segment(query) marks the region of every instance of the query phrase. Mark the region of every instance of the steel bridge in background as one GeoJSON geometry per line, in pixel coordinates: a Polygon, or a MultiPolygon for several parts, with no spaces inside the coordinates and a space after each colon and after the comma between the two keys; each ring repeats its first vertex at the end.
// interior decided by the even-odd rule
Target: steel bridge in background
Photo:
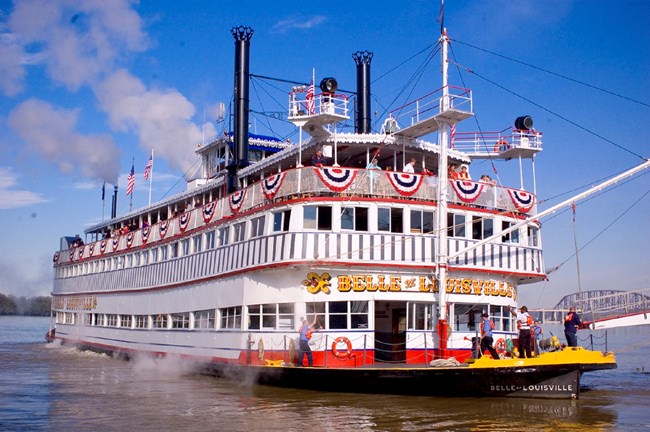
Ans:
{"type": "Polygon", "coordinates": [[[575,306],[583,321],[587,323],[594,323],[593,328],[600,328],[635,325],[650,324],[650,297],[645,293],[650,293],[650,288],[634,291],[598,290],[579,292],[564,296],[552,309],[530,309],[531,315],[542,323],[557,324],[563,324],[564,318],[568,312],[570,307],[575,306]],[[608,322],[614,325],[604,325],[608,322]]]}

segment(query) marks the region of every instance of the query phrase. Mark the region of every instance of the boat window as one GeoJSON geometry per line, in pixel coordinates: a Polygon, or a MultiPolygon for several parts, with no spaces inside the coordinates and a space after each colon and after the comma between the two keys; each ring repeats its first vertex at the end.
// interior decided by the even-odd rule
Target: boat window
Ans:
{"type": "Polygon", "coordinates": [[[260,237],[264,234],[264,216],[260,216],[262,217],[258,217],[251,220],[251,238],[260,237]]]}
{"type": "Polygon", "coordinates": [[[378,208],[378,230],[381,231],[397,233],[403,233],[403,208],[378,208]]]}
{"type": "Polygon", "coordinates": [[[194,329],[214,329],[216,324],[215,319],[215,310],[201,310],[203,311],[198,311],[194,313],[194,329]]]}
{"type": "Polygon", "coordinates": [[[528,233],[528,245],[534,247],[538,247],[539,245],[539,230],[538,228],[533,226],[529,226],[527,231],[528,233]]]}
{"type": "MultiPolygon", "coordinates": [[[[503,235],[502,236],[502,242],[505,243],[519,243],[519,230],[515,230],[511,232],[503,235]]],[[[506,221],[502,221],[501,226],[502,230],[504,230],[508,228],[513,225],[513,223],[506,221]]]]}
{"type": "Polygon", "coordinates": [[[169,245],[170,253],[169,257],[173,259],[179,256],[179,242],[174,242],[169,245]]]}
{"type": "Polygon", "coordinates": [[[472,219],[472,238],[478,240],[484,239],[489,237],[493,235],[493,226],[494,220],[489,218],[483,218],[475,215],[472,219]]]}
{"type": "Polygon", "coordinates": [[[241,242],[245,240],[245,222],[240,222],[238,223],[237,223],[233,226],[234,230],[234,236],[233,241],[234,243],[239,242],[241,242]]]}
{"type": "Polygon", "coordinates": [[[182,250],[181,256],[186,256],[190,254],[190,244],[189,239],[184,239],[180,242],[181,252],[182,250]]]}
{"type": "Polygon", "coordinates": [[[413,210],[412,208],[411,213],[411,218],[410,233],[418,233],[431,234],[433,233],[434,219],[434,213],[430,211],[413,210]]]}
{"type": "Polygon", "coordinates": [[[332,214],[332,207],[328,206],[305,206],[303,213],[303,227],[306,229],[331,230],[332,214]]]}
{"type": "Polygon", "coordinates": [[[148,322],[148,315],[136,315],[134,318],[134,328],[141,329],[146,329],[149,327],[148,322]]]}
{"type": "Polygon", "coordinates": [[[185,313],[176,313],[171,315],[171,323],[173,329],[189,329],[190,316],[189,311],[185,313]]]}
{"type": "Polygon", "coordinates": [[[224,308],[220,309],[221,318],[220,321],[220,329],[241,329],[241,313],[242,307],[238,306],[236,307],[224,308]]]}
{"type": "Polygon", "coordinates": [[[164,329],[168,328],[168,316],[165,314],[157,314],[153,319],[153,328],[164,329]]]}
{"type": "Polygon", "coordinates": [[[285,232],[289,231],[290,215],[290,210],[283,210],[285,211],[273,212],[273,231],[276,232],[281,232],[279,231],[285,232]]]}
{"type": "Polygon", "coordinates": [[[160,261],[164,261],[168,259],[168,250],[166,245],[164,245],[160,247],[160,261]]]}
{"type": "Polygon", "coordinates": [[[106,326],[111,327],[117,327],[117,314],[110,314],[106,315],[106,326]]]}
{"type": "Polygon", "coordinates": [[[154,263],[158,262],[158,248],[153,248],[150,250],[151,256],[151,262],[154,263]]]}
{"type": "Polygon", "coordinates": [[[473,305],[456,303],[452,306],[454,310],[453,315],[454,330],[459,331],[468,331],[475,332],[478,328],[477,324],[481,322],[481,315],[483,312],[483,305],[473,305]]]}
{"type": "Polygon", "coordinates": [[[294,314],[294,306],[292,302],[291,304],[272,304],[254,305],[248,306],[248,329],[294,329],[294,324],[293,320],[294,314]]]}
{"type": "Polygon", "coordinates": [[[130,315],[120,315],[120,327],[125,328],[132,328],[132,316],[130,315]]]}
{"type": "Polygon", "coordinates": [[[229,227],[223,227],[219,229],[219,244],[220,246],[224,246],[229,244],[229,227]]]}
{"type": "Polygon", "coordinates": [[[202,252],[202,235],[198,234],[200,235],[197,235],[192,238],[193,246],[193,251],[197,253],[200,252],[202,252]]]}
{"type": "Polygon", "coordinates": [[[447,216],[447,220],[448,236],[453,237],[465,238],[466,236],[465,224],[466,218],[464,214],[448,213],[447,216]]]}
{"type": "Polygon", "coordinates": [[[490,318],[492,319],[495,324],[495,330],[502,331],[512,331],[513,318],[508,307],[491,305],[489,309],[490,318]]]}
{"type": "Polygon", "coordinates": [[[408,307],[409,313],[408,329],[413,330],[434,330],[435,327],[434,322],[436,303],[410,303],[408,307]]]}
{"type": "Polygon", "coordinates": [[[339,302],[328,302],[327,305],[326,323],[325,327],[329,329],[351,329],[368,328],[368,301],[341,301],[339,302]]]}
{"type": "Polygon", "coordinates": [[[345,207],[342,209],[341,220],[341,229],[345,230],[368,231],[368,208],[362,207],[345,207]]]}
{"type": "Polygon", "coordinates": [[[211,230],[213,231],[208,231],[206,234],[206,248],[209,249],[214,249],[215,247],[215,242],[216,236],[215,231],[211,230]]]}

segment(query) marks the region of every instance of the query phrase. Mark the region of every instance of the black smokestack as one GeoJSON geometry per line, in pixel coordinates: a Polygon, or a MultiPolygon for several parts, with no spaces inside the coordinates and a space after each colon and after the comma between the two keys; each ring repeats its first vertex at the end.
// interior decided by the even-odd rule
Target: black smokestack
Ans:
{"type": "Polygon", "coordinates": [[[370,64],[374,53],[366,51],[358,51],[352,55],[357,65],[357,94],[355,110],[355,133],[371,133],[370,82],[370,64]]]}
{"type": "Polygon", "coordinates": [[[111,219],[116,217],[117,211],[117,205],[118,191],[118,187],[116,184],[114,187],[114,194],[112,198],[111,218],[111,219]]]}
{"type": "Polygon", "coordinates": [[[235,115],[233,137],[234,137],[233,158],[230,165],[227,167],[228,173],[228,193],[231,193],[239,189],[239,185],[237,175],[238,170],[248,165],[248,146],[249,100],[249,62],[250,40],[253,34],[253,30],[249,27],[240,26],[232,28],[231,32],[235,40],[235,71],[234,94],[235,115]]]}

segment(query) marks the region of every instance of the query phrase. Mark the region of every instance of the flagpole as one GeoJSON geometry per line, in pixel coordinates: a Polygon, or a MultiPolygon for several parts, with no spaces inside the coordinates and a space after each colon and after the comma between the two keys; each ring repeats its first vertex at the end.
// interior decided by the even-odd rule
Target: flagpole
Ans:
{"type": "Polygon", "coordinates": [[[103,182],[102,191],[102,221],[104,221],[105,211],[105,181],[103,182]]]}
{"type": "Polygon", "coordinates": [[[149,175],[150,184],[149,187],[149,194],[148,205],[151,205],[152,186],[153,174],[153,165],[154,153],[154,149],[152,146],[151,155],[151,169],[149,175]]]}
{"type": "MultiPolygon", "coordinates": [[[[130,195],[129,213],[131,213],[132,209],[133,197],[133,190],[130,195]]],[[[134,165],[134,156],[132,159],[132,170],[131,172],[133,176],[134,165]]]]}

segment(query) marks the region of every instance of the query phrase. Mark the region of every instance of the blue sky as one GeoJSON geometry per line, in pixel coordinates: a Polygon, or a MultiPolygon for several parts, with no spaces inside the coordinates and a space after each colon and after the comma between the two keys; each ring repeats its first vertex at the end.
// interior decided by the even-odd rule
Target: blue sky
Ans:
{"type": "MultiPolygon", "coordinates": [[[[0,293],[17,295],[48,295],[52,281],[52,257],[61,236],[78,234],[110,214],[110,199],[101,204],[102,181],[119,184],[118,214],[129,212],[130,200],[125,196],[127,176],[135,159],[136,183],[132,206],[147,205],[148,185],[141,176],[153,145],[156,153],[152,194],[154,201],[184,189],[185,178],[193,175],[197,162],[195,146],[223,131],[226,123],[216,121],[219,104],[232,101],[234,42],[229,30],[238,25],[252,26],[251,73],[307,83],[314,69],[317,77],[335,76],[343,90],[355,90],[354,51],[372,51],[372,107],[381,121],[383,112],[440,87],[439,60],[430,61],[412,87],[404,85],[424,63],[426,51],[439,38],[438,1],[329,1],[325,2],[203,1],[0,0],[0,223],[3,229],[0,253],[0,293]]],[[[445,23],[452,41],[450,84],[472,88],[476,116],[459,125],[458,131],[494,131],[509,127],[516,116],[532,115],[537,130],[544,132],[544,151],[536,158],[537,188],[542,210],[650,156],[648,120],[650,112],[650,9],[644,0],[601,1],[446,0],[445,23]]],[[[589,243],[579,254],[581,289],[649,289],[648,262],[650,198],[650,176],[646,173],[578,206],[575,232],[579,246],[589,243]]],[[[519,299],[531,307],[552,306],[564,295],[579,290],[575,258],[551,274],[548,282],[522,287],[519,299]]],[[[570,211],[542,221],[547,270],[565,261],[574,253],[574,233],[570,211]]],[[[251,85],[251,108],[260,111],[285,111],[289,85],[256,80],[251,85]]],[[[270,126],[265,116],[252,115],[252,132],[296,138],[286,125],[270,126]]],[[[503,185],[518,187],[517,163],[496,166],[503,185]]],[[[493,169],[485,163],[471,166],[474,177],[493,169]]],[[[532,191],[532,180],[524,186],[532,191]]]]}

